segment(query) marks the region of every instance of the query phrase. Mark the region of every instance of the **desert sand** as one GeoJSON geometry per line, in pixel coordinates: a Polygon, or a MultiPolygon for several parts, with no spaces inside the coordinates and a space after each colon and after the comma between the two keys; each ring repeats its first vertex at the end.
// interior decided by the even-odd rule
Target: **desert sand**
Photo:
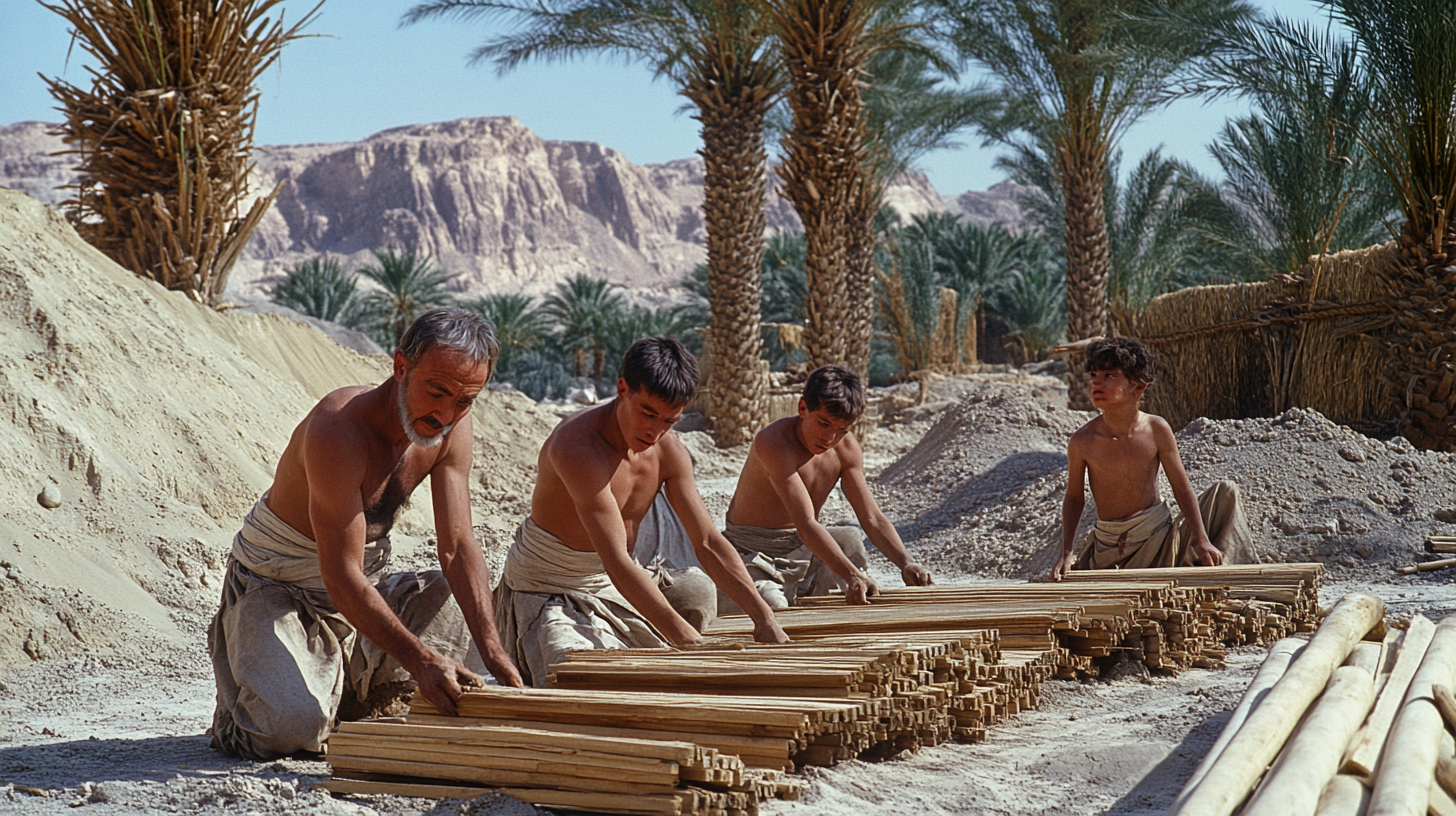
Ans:
{"type": "MultiPolygon", "coordinates": [[[[535,809],[491,796],[469,803],[374,797],[335,799],[311,787],[328,769],[311,761],[242,762],[207,748],[214,687],[204,641],[232,534],[270,475],[290,430],[319,396],[340,385],[382,381],[388,361],[343,348],[309,325],[272,314],[209,310],[122,270],[80,240],[59,215],[24,195],[0,189],[0,485],[7,500],[0,509],[0,813],[58,813],[77,806],[100,813],[525,814],[535,809]]],[[[1051,681],[1039,708],[994,727],[984,745],[947,745],[875,763],[851,762],[813,772],[803,801],[770,805],[771,814],[1161,813],[1215,736],[1263,654],[1250,648],[1231,654],[1227,670],[1087,682],[1051,681]]],[[[913,550],[943,582],[1025,579],[1046,572],[1055,547],[1067,435],[1089,416],[1068,410],[1060,381],[1022,371],[933,382],[923,402],[910,384],[885,395],[886,419],[865,441],[875,491],[913,550]]],[[[1356,587],[1374,591],[1398,614],[1444,615],[1456,607],[1456,593],[1441,573],[1396,577],[1392,567],[1415,560],[1424,534],[1456,532],[1456,456],[1416,452],[1401,440],[1373,441],[1297,408],[1275,418],[1194,422],[1179,435],[1194,486],[1228,477],[1243,485],[1263,561],[1320,560],[1329,566],[1325,604],[1356,587]]],[[[537,447],[566,407],[536,404],[512,390],[493,390],[478,405],[472,496],[479,538],[494,569],[527,505],[537,447]]],[[[704,433],[688,432],[707,505],[721,521],[746,449],[715,449],[704,433]]],[[[428,568],[433,560],[427,485],[415,497],[395,528],[396,568],[428,568]]],[[[894,570],[872,554],[872,573],[888,586],[899,583],[894,570]]],[[[848,505],[835,496],[825,520],[848,519],[848,505]]]]}

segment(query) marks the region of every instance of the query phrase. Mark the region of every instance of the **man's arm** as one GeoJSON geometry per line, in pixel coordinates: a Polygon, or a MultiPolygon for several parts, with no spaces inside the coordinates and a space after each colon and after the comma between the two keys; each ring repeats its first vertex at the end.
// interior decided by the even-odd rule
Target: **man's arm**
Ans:
{"type": "Polygon", "coordinates": [[[485,664],[493,676],[503,685],[524,687],[520,675],[501,643],[495,620],[488,568],[473,533],[468,484],[468,478],[473,456],[472,417],[467,413],[444,443],[449,446],[430,473],[439,563],[485,664]]]}
{"type": "Polygon", "coordinates": [[[772,610],[758,593],[741,559],[732,546],[715,527],[696,488],[691,459],[675,435],[666,435],[659,441],[666,470],[665,489],[669,503],[683,525],[700,563],[707,574],[754,622],[754,640],[769,643],[784,643],[790,641],[773,615],[772,610]]]}
{"type": "Polygon", "coordinates": [[[901,571],[902,579],[907,586],[926,586],[932,583],[931,576],[920,564],[911,558],[895,528],[878,506],[869,488],[865,477],[862,448],[853,436],[847,436],[841,444],[842,466],[840,476],[840,483],[845,495],[872,544],[879,550],[901,571]]]}
{"type": "Polygon", "coordinates": [[[1191,544],[1195,555],[1203,566],[1220,566],[1223,561],[1223,554],[1211,544],[1206,532],[1196,498],[1178,452],[1176,439],[1169,424],[1160,417],[1150,416],[1151,423],[1157,446],[1159,460],[1162,465],[1184,519],[1189,523],[1192,534],[1191,544]]]}
{"type": "Polygon", "coordinates": [[[633,561],[628,550],[626,530],[617,500],[611,490],[612,467],[590,443],[566,438],[553,443],[549,455],[550,462],[567,489],[591,544],[599,556],[612,583],[631,605],[674,645],[680,646],[698,643],[702,636],[671,607],[647,571],[633,561]]]}
{"type": "Polygon", "coordinates": [[[1071,568],[1075,559],[1075,535],[1085,504],[1086,460],[1082,442],[1075,433],[1067,445],[1068,468],[1067,483],[1061,515],[1062,529],[1061,554],[1050,575],[1051,581],[1059,581],[1071,568]]]}
{"type": "Polygon", "coordinates": [[[305,466],[309,474],[309,515],[318,549],[322,580],[333,604],[357,631],[396,659],[416,681],[422,694],[442,712],[453,715],[463,682],[473,679],[468,671],[424,644],[400,622],[387,603],[362,572],[367,529],[360,489],[366,466],[366,445],[347,431],[322,418],[311,427],[304,443],[305,466]]]}
{"type": "Polygon", "coordinates": [[[868,604],[868,597],[879,591],[874,582],[849,560],[825,528],[818,522],[811,497],[797,470],[798,464],[792,453],[780,445],[762,444],[756,439],[750,450],[750,457],[759,456],[775,493],[787,511],[794,526],[804,544],[836,575],[846,582],[846,602],[850,604],[868,604]]]}

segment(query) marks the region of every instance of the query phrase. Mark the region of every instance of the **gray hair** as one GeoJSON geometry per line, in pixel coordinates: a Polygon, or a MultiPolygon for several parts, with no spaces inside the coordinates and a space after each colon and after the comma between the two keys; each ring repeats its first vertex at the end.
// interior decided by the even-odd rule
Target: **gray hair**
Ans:
{"type": "Polygon", "coordinates": [[[440,346],[462,353],[477,363],[486,363],[493,369],[500,347],[494,328],[484,317],[472,311],[456,307],[434,309],[421,314],[410,325],[401,338],[398,349],[409,363],[414,363],[431,347],[440,346]]]}

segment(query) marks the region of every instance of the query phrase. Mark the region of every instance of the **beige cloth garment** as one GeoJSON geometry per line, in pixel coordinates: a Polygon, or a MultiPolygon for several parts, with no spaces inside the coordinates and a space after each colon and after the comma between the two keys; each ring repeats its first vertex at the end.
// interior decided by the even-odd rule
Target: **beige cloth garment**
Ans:
{"type": "MultiPolygon", "coordinates": [[[[362,702],[371,690],[385,684],[411,682],[411,678],[395,659],[359,634],[337,610],[323,585],[315,543],[278,518],[263,499],[254,504],[235,539],[225,578],[220,606],[207,632],[217,688],[212,740],[216,749],[259,761],[302,751],[319,752],[347,694],[362,702]]],[[[364,573],[405,627],[433,649],[483,675],[484,669],[461,612],[441,571],[386,573],[391,548],[387,538],[366,545],[364,573]]]]}
{"type": "MultiPolygon", "coordinates": [[[[543,688],[550,667],[567,652],[576,649],[657,648],[671,645],[614,587],[597,552],[573,550],[528,517],[517,529],[495,593],[496,617],[502,643],[510,652],[525,682],[543,688]]],[[[674,603],[673,585],[685,585],[693,598],[702,595],[702,582],[712,583],[700,569],[673,570],[648,568],[671,606],[696,626],[694,619],[711,621],[715,610],[684,610],[674,603]]]]}
{"type": "MultiPolygon", "coordinates": [[[[729,523],[723,532],[725,537],[739,553],[760,595],[773,610],[789,609],[799,596],[822,596],[844,588],[845,583],[805,545],[795,528],[769,528],[729,523]]],[[[863,571],[867,565],[867,554],[861,529],[853,526],[837,526],[825,528],[851,563],[863,571]]],[[[737,605],[720,590],[719,599],[719,614],[742,614],[737,605]]]]}
{"type": "MultiPolygon", "coordinates": [[[[1074,569],[1135,569],[1195,566],[1199,563],[1192,547],[1192,525],[1181,515],[1175,519],[1167,502],[1160,502],[1128,519],[1117,521],[1098,520],[1083,538],[1081,555],[1074,569]]],[[[1226,564],[1257,562],[1252,536],[1242,508],[1239,487],[1225,479],[1214,484],[1198,496],[1199,512],[1210,541],[1224,556],[1226,564]]]]}

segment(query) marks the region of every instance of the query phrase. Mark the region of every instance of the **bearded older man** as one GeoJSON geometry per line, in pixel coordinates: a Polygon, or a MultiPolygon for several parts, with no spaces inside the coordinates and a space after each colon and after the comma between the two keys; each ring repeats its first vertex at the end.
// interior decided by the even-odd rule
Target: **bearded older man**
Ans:
{"type": "Polygon", "coordinates": [[[325,396],[295,429],[278,465],[273,484],[256,503],[234,540],[219,610],[208,632],[218,691],[212,745],[225,752],[258,760],[320,749],[342,707],[364,713],[365,701],[414,687],[441,710],[453,714],[455,701],[485,668],[502,683],[520,687],[521,677],[499,641],[487,568],[472,529],[468,482],[473,455],[471,407],[490,376],[499,346],[492,327],[473,312],[442,308],[421,315],[401,337],[392,376],[381,385],[344,387],[325,396]],[[389,534],[399,509],[427,475],[431,484],[440,571],[388,573],[389,534]]]}

